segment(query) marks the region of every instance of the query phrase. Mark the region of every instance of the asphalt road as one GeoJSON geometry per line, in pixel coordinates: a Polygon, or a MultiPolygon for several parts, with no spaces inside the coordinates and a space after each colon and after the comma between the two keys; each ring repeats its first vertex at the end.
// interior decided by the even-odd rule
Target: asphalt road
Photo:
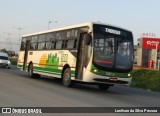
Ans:
{"type": "Polygon", "coordinates": [[[14,68],[8,69],[0,68],[0,106],[6,107],[10,106],[15,107],[65,107],[160,107],[160,93],[139,89],[121,86],[115,86],[111,87],[108,91],[100,91],[97,86],[91,85],[77,84],[72,88],[67,88],[63,86],[61,82],[54,79],[50,79],[45,77],[41,77],[40,79],[35,79],[29,78],[27,73],[18,70],[18,69],[14,68]]]}

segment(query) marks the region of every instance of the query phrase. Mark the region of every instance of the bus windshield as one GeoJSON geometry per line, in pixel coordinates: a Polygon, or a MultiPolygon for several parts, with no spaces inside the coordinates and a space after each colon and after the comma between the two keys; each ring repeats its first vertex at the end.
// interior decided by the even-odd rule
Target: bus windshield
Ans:
{"type": "Polygon", "coordinates": [[[114,36],[115,35],[99,34],[95,34],[94,37],[94,60],[93,60],[96,65],[100,67],[104,70],[108,67],[109,68],[117,69],[126,70],[132,67],[133,54],[132,49],[133,51],[133,44],[131,40],[120,37],[114,36]]]}

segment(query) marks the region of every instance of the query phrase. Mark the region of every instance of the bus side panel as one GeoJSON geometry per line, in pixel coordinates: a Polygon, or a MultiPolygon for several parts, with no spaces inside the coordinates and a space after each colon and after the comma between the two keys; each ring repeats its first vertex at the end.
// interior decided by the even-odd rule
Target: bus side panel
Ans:
{"type": "Polygon", "coordinates": [[[27,65],[29,68],[28,64],[32,62],[34,67],[34,73],[42,74],[43,75],[57,77],[61,77],[61,75],[63,68],[66,65],[64,64],[68,64],[70,66],[71,70],[71,76],[74,77],[75,77],[75,72],[76,58],[67,50],[58,50],[54,51],[29,51],[28,54],[27,65]]]}

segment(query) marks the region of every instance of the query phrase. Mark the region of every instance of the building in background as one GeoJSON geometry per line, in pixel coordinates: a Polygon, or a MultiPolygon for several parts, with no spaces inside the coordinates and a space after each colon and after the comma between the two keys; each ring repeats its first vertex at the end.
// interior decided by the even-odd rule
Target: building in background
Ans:
{"type": "Polygon", "coordinates": [[[155,35],[156,34],[151,34],[155,36],[149,36],[149,34],[146,35],[148,35],[147,37],[144,33],[142,37],[137,40],[137,45],[134,46],[134,65],[136,66],[152,68],[159,68],[160,51],[160,38],[156,38],[155,35]]]}

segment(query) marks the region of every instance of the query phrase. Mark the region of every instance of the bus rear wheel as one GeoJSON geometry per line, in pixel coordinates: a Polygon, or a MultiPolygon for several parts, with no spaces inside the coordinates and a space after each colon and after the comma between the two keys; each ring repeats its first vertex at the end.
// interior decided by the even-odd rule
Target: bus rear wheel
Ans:
{"type": "Polygon", "coordinates": [[[39,78],[41,76],[38,74],[33,73],[33,64],[30,64],[29,67],[28,74],[29,72],[29,77],[32,78],[39,78]]]}
{"type": "Polygon", "coordinates": [[[63,77],[62,75],[63,81],[63,85],[66,87],[71,87],[73,83],[71,79],[71,72],[70,68],[66,68],[64,72],[63,73],[63,77]]]}
{"type": "Polygon", "coordinates": [[[103,84],[99,84],[98,86],[100,90],[108,90],[110,86],[111,85],[103,84]]]}

